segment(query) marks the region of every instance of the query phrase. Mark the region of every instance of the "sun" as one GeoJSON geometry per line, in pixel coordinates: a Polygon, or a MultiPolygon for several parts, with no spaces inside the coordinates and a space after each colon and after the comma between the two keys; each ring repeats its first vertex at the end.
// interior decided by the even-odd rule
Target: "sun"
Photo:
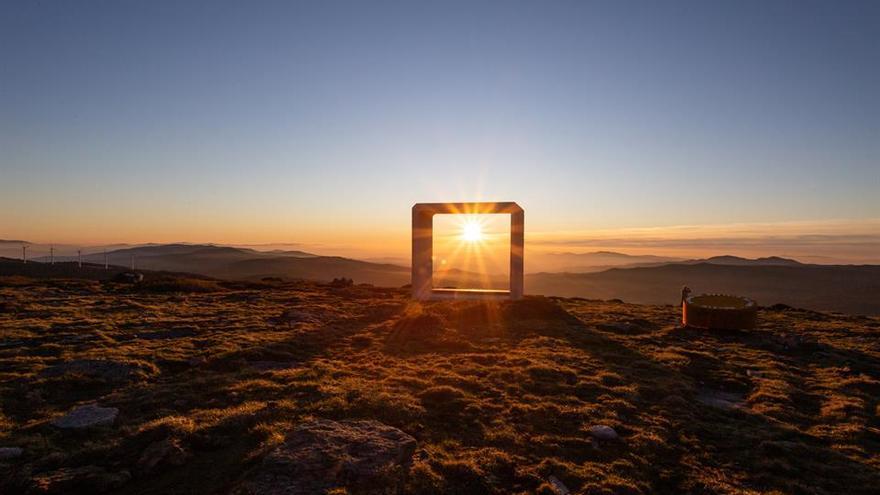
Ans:
{"type": "Polygon", "coordinates": [[[482,227],[478,222],[474,221],[469,221],[463,224],[461,237],[463,241],[472,243],[477,242],[483,240],[483,236],[482,227]]]}

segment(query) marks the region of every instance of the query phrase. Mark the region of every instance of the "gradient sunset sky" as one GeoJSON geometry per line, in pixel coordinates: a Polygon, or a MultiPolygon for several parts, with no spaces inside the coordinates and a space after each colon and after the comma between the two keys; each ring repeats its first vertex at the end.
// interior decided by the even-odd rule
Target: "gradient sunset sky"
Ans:
{"type": "Polygon", "coordinates": [[[341,2],[5,1],[0,4],[0,238],[49,243],[171,242],[176,241],[257,244],[291,243],[339,254],[407,256],[409,248],[410,208],[415,202],[513,200],[525,207],[528,244],[577,252],[611,247],[625,252],[808,255],[879,261],[880,224],[880,1],[564,2],[341,2]]]}

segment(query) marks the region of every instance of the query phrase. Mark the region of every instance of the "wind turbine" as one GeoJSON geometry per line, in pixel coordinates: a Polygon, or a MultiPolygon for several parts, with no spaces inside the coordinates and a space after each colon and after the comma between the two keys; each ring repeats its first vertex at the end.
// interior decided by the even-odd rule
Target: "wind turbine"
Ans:
{"type": "Polygon", "coordinates": [[[54,245],[50,245],[50,264],[53,265],[54,265],[54,245]]]}
{"type": "Polygon", "coordinates": [[[105,270],[108,270],[109,266],[108,261],[108,257],[106,249],[106,247],[103,251],[104,257],[104,266],[105,270]]]}
{"type": "Polygon", "coordinates": [[[27,259],[26,252],[28,246],[26,245],[22,245],[22,255],[23,263],[25,264],[27,263],[27,259]]]}
{"type": "Polygon", "coordinates": [[[81,249],[79,249],[77,250],[78,254],[78,267],[81,268],[82,268],[82,258],[81,249]]]}

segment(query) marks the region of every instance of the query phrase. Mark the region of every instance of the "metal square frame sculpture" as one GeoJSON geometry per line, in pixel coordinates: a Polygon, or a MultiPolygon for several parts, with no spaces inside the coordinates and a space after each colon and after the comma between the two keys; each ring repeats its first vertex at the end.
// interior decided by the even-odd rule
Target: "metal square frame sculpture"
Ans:
{"type": "Polygon", "coordinates": [[[462,203],[417,203],[412,208],[412,298],[419,300],[442,299],[477,299],[500,298],[522,299],[524,287],[524,210],[514,202],[464,202],[462,203]],[[455,289],[433,289],[433,217],[438,214],[510,214],[511,219],[510,236],[510,273],[509,290],[455,289]]]}

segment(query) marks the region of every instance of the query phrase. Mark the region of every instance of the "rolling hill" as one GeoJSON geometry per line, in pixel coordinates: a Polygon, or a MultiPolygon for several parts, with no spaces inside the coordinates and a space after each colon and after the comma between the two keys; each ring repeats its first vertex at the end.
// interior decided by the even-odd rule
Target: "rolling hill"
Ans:
{"type": "MultiPolygon", "coordinates": [[[[338,257],[322,256],[300,251],[258,251],[253,249],[213,245],[181,244],[141,246],[109,251],[107,257],[110,263],[122,266],[129,266],[133,258],[137,270],[149,270],[194,273],[217,278],[253,280],[268,276],[325,281],[344,276],[358,281],[384,285],[402,285],[409,281],[409,269],[405,267],[371,263],[338,257]]],[[[104,264],[104,253],[91,253],[83,256],[85,263],[104,264]]],[[[56,260],[72,260],[76,257],[56,257],[56,260]]],[[[47,261],[44,256],[35,260],[47,261]]]]}
{"type": "MultiPolygon", "coordinates": [[[[747,295],[766,305],[780,303],[798,307],[861,314],[880,314],[880,265],[813,265],[778,257],[749,259],[733,256],[719,256],[703,259],[660,262],[661,257],[631,256],[619,253],[597,252],[578,256],[595,261],[624,263],[616,267],[581,273],[532,273],[526,275],[526,292],[533,294],[600,299],[621,299],[630,302],[654,304],[678,304],[681,286],[688,285],[697,292],[717,292],[747,295]]],[[[266,277],[278,277],[326,282],[339,277],[351,278],[356,282],[397,288],[410,282],[410,267],[388,263],[377,263],[333,256],[323,256],[300,251],[259,251],[246,248],[212,245],[170,244],[131,247],[108,252],[110,263],[127,267],[133,255],[138,269],[158,271],[193,273],[221,279],[256,280],[266,277]]],[[[452,269],[435,271],[435,285],[439,287],[503,288],[507,282],[503,275],[486,276],[452,269]]],[[[84,261],[103,265],[103,252],[84,255],[84,261]]],[[[63,276],[77,277],[76,271],[63,276]]]]}
{"type": "MultiPolygon", "coordinates": [[[[68,261],[59,261],[53,264],[34,262],[23,263],[18,259],[0,257],[0,277],[23,277],[31,279],[72,279],[98,281],[105,281],[112,280],[119,274],[129,272],[129,268],[115,265],[110,265],[105,269],[104,265],[84,262],[80,268],[78,262],[68,261]]],[[[161,270],[138,270],[143,276],[146,281],[171,278],[184,279],[209,279],[210,277],[198,274],[161,270]]]]}
{"type": "Polygon", "coordinates": [[[609,251],[598,251],[583,253],[562,252],[556,253],[528,253],[529,263],[537,268],[531,271],[581,273],[602,271],[610,268],[619,267],[651,266],[660,264],[684,261],[680,258],[650,255],[632,255],[609,251]]]}
{"type": "Polygon", "coordinates": [[[668,264],[652,267],[617,268],[595,273],[542,273],[526,275],[526,288],[529,293],[606,299],[617,298],[632,302],[654,304],[675,304],[679,302],[681,286],[688,285],[697,292],[727,293],[747,295],[766,305],[781,303],[793,306],[860,314],[880,314],[880,265],[782,265],[694,263],[690,264],[668,264]]]}

